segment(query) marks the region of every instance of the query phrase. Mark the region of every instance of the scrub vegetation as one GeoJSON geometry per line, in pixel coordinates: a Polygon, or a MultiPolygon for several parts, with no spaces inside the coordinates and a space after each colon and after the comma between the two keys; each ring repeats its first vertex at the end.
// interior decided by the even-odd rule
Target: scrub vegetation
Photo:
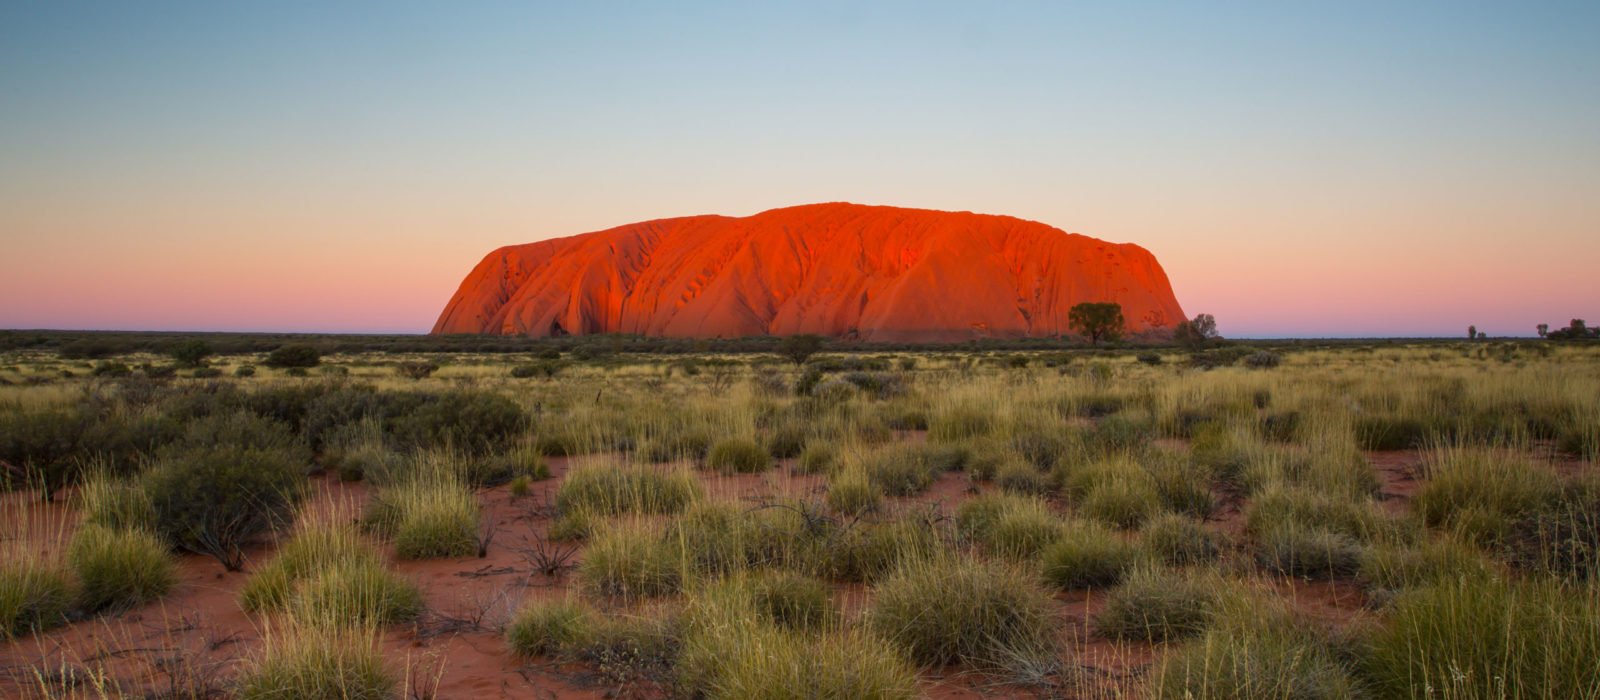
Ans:
{"type": "Polygon", "coordinates": [[[0,694],[9,697],[455,697],[486,679],[513,694],[548,688],[619,697],[908,698],[957,692],[988,696],[1203,698],[1600,698],[1600,428],[1600,348],[1584,341],[1271,344],[1247,347],[1198,332],[1176,346],[1123,346],[1108,334],[1092,347],[1022,341],[946,349],[846,346],[818,339],[687,342],[621,338],[509,339],[0,334],[0,659],[0,694]]]}

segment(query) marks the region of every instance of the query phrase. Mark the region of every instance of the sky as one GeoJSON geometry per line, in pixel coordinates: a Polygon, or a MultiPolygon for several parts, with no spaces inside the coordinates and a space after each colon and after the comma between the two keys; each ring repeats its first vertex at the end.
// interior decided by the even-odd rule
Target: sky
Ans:
{"type": "Polygon", "coordinates": [[[872,2],[142,3],[0,0],[0,328],[426,332],[469,269],[492,248],[664,217],[708,213],[742,215],[805,202],[839,201],[1006,214],[1153,251],[1187,313],[1213,313],[1224,336],[1461,336],[1470,323],[1493,335],[1531,335],[1535,325],[1600,315],[1600,3],[1422,2],[872,2]]]}

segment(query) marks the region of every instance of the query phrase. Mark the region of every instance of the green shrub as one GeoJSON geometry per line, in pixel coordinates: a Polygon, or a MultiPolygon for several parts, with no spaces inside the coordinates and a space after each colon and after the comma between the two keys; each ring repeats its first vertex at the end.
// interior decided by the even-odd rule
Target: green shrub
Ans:
{"type": "Polygon", "coordinates": [[[761,436],[761,446],[772,458],[783,459],[793,458],[802,454],[811,435],[811,427],[804,420],[786,420],[771,428],[761,436]]]}
{"type": "Polygon", "coordinates": [[[567,473],[555,497],[556,509],[563,514],[578,510],[594,515],[612,516],[630,513],[649,514],[668,514],[680,512],[699,497],[701,489],[693,475],[685,472],[664,470],[641,465],[621,465],[594,462],[579,464],[567,473]]]}
{"type": "Polygon", "coordinates": [[[381,700],[396,697],[397,680],[384,664],[383,655],[370,636],[349,630],[327,628],[297,629],[282,631],[279,636],[269,637],[261,657],[238,677],[238,697],[242,700],[278,700],[284,698],[321,698],[347,700],[381,700]]]}
{"type": "Polygon", "coordinates": [[[518,611],[506,630],[507,642],[513,653],[526,658],[557,654],[575,649],[586,641],[594,624],[594,614],[585,606],[573,600],[535,600],[527,603],[518,611]]]}
{"type": "Polygon", "coordinates": [[[726,573],[744,569],[752,559],[753,536],[750,532],[751,524],[743,509],[734,503],[720,501],[704,500],[692,505],[668,524],[665,534],[666,541],[681,550],[687,566],[694,571],[702,573],[726,573]]]}
{"type": "Polygon", "coordinates": [[[142,489],[150,500],[156,532],[175,547],[215,558],[229,570],[238,571],[243,562],[242,546],[288,521],[304,490],[304,464],[282,451],[265,451],[234,447],[221,447],[216,449],[187,451],[164,458],[142,477],[142,489]]]}
{"type": "Polygon", "coordinates": [[[399,446],[423,449],[447,447],[477,455],[486,454],[505,449],[513,437],[522,434],[527,426],[528,416],[514,401],[496,392],[487,390],[456,390],[430,395],[408,413],[394,417],[386,422],[386,430],[399,446]]]}
{"type": "Polygon", "coordinates": [[[878,585],[876,597],[866,619],[870,628],[905,649],[915,663],[933,665],[962,663],[981,668],[1002,667],[1014,658],[1054,656],[1058,645],[1054,600],[1026,572],[965,557],[935,557],[908,562],[878,585]]]}
{"type": "Polygon", "coordinates": [[[996,554],[1011,559],[1031,559],[1062,535],[1064,524],[1049,508],[1045,501],[1035,498],[989,496],[971,499],[957,511],[957,525],[963,534],[980,543],[996,554]]]}
{"type": "Polygon", "coordinates": [[[165,542],[150,534],[135,530],[119,531],[96,525],[83,525],[74,535],[68,548],[68,561],[78,581],[78,604],[81,609],[91,612],[112,608],[133,606],[154,600],[166,594],[176,582],[176,565],[165,542]]]}
{"type": "MultiPolygon", "coordinates": [[[[95,417],[76,410],[49,409],[45,410],[0,410],[0,460],[14,465],[22,471],[28,486],[40,488],[46,500],[51,500],[55,492],[77,480],[81,472],[84,442],[95,417]]],[[[25,485],[13,482],[14,476],[8,468],[4,476],[10,489],[25,485]]]]}
{"type": "Polygon", "coordinates": [[[1040,553],[1043,577],[1050,585],[1064,590],[1109,587],[1118,584],[1140,559],[1138,548],[1120,537],[1116,532],[1095,523],[1077,522],[1071,525],[1049,546],[1040,553]]]}
{"type": "Polygon", "coordinates": [[[722,582],[698,593],[691,602],[675,679],[678,692],[691,697],[728,698],[916,698],[916,673],[890,646],[859,631],[803,634],[764,620],[743,581],[722,582]]]}
{"type": "Polygon", "coordinates": [[[712,447],[707,458],[707,465],[712,469],[722,474],[745,473],[754,473],[767,470],[772,466],[773,458],[761,445],[751,440],[739,438],[731,438],[717,441],[712,447]]]}
{"type": "Polygon", "coordinates": [[[1199,635],[1210,624],[1218,602],[1219,581],[1209,577],[1194,577],[1155,568],[1139,568],[1131,572],[1120,586],[1109,592],[1104,606],[1094,617],[1095,628],[1102,635],[1111,639],[1161,642],[1199,635]]]}
{"type": "Polygon", "coordinates": [[[1527,698],[1590,698],[1600,684],[1600,603],[1594,588],[1575,588],[1544,580],[1513,582],[1497,578],[1481,579],[1448,580],[1404,593],[1395,600],[1387,623],[1372,636],[1363,667],[1373,687],[1382,697],[1527,698]]]}
{"type": "Polygon", "coordinates": [[[322,353],[314,347],[303,345],[284,345],[270,352],[264,362],[266,366],[274,368],[304,368],[315,367],[321,363],[322,353]]]}
{"type": "Polygon", "coordinates": [[[1149,481],[1140,479],[1116,479],[1096,486],[1079,502],[1078,510],[1083,515],[1125,529],[1136,528],[1159,511],[1159,497],[1149,481]]]}

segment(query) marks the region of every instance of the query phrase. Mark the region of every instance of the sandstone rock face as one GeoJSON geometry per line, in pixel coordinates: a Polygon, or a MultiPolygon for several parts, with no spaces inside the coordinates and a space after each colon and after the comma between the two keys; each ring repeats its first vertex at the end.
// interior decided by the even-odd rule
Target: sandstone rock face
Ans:
{"type": "Polygon", "coordinates": [[[434,325],[433,332],[540,336],[609,333],[714,338],[807,333],[880,342],[949,342],[980,338],[1046,337],[1069,334],[1068,309],[1083,301],[1120,302],[1130,333],[1166,329],[1185,317],[1159,264],[1149,252],[1133,244],[1115,244],[1006,216],[834,203],[781,208],[742,218],[708,215],[658,220],[494,250],[469,273],[434,325]]]}

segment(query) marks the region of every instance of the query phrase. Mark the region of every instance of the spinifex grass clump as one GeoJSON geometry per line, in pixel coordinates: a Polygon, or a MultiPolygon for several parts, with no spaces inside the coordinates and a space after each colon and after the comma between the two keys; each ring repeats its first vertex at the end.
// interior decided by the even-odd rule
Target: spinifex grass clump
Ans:
{"type": "Polygon", "coordinates": [[[376,646],[375,630],[323,625],[292,625],[272,631],[266,637],[264,651],[239,675],[237,696],[243,700],[276,700],[282,698],[337,698],[341,700],[384,700],[395,697],[398,681],[394,673],[385,667],[382,653],[376,646]]]}
{"type": "Polygon", "coordinates": [[[1146,524],[1140,538],[1144,548],[1155,560],[1177,566],[1213,561],[1220,554],[1223,544],[1221,536],[1207,529],[1194,519],[1179,514],[1167,514],[1156,518],[1146,524]]]}
{"type": "Polygon", "coordinates": [[[92,612],[110,608],[136,605],[160,598],[168,592],[176,581],[176,566],[165,542],[151,534],[137,530],[114,530],[96,525],[83,525],[74,535],[68,548],[68,561],[78,581],[78,605],[83,611],[92,612]]]}
{"type": "Polygon", "coordinates": [[[984,545],[991,552],[1010,559],[1031,559],[1062,535],[1064,524],[1050,509],[1047,503],[1039,498],[994,494],[974,498],[964,503],[957,511],[957,529],[965,536],[984,545]]]}
{"type": "Polygon", "coordinates": [[[1457,698],[1594,698],[1600,683],[1600,611],[1600,592],[1593,584],[1574,586],[1546,579],[1522,580],[1461,578],[1441,582],[1401,594],[1380,631],[1372,637],[1365,659],[1364,674],[1384,697],[1424,697],[1424,689],[1432,688],[1435,696],[1457,698]]]}
{"type": "Polygon", "coordinates": [[[953,554],[906,562],[877,587],[877,594],[866,619],[872,630],[901,646],[916,663],[932,665],[963,663],[982,668],[1003,668],[1018,659],[1054,656],[1058,647],[1058,628],[1053,601],[1028,572],[953,554]]]}
{"type": "Polygon", "coordinates": [[[289,610],[293,617],[305,624],[316,624],[324,620],[349,625],[380,625],[414,619],[422,612],[424,606],[421,594],[413,584],[396,574],[387,570],[376,559],[355,559],[336,563],[312,574],[299,582],[290,601],[289,610]]]}
{"type": "Polygon", "coordinates": [[[1094,522],[1079,521],[1073,523],[1050,545],[1041,552],[1040,557],[1044,579],[1051,585],[1061,589],[1081,589],[1104,588],[1116,585],[1142,558],[1137,545],[1126,540],[1116,531],[1094,522]]]}
{"type": "Polygon", "coordinates": [[[1454,530],[1476,542],[1489,543],[1500,542],[1510,535],[1517,520],[1542,509],[1556,500],[1560,491],[1560,480],[1546,468],[1527,459],[1496,451],[1446,446],[1434,451],[1425,464],[1426,483],[1416,496],[1413,505],[1418,513],[1429,526],[1454,530]]]}
{"type": "Polygon", "coordinates": [[[859,467],[848,467],[838,470],[829,478],[827,497],[828,505],[840,514],[848,516],[860,516],[878,510],[883,498],[883,491],[865,470],[859,467]]]}
{"type": "Polygon", "coordinates": [[[761,445],[751,440],[740,438],[730,438],[716,442],[711,448],[707,456],[707,466],[721,474],[745,473],[754,473],[768,470],[773,464],[772,455],[761,445]]]}
{"type": "Polygon", "coordinates": [[[677,690],[685,695],[715,698],[913,698],[917,696],[915,669],[890,645],[861,629],[798,630],[774,619],[761,583],[738,577],[709,584],[692,592],[685,615],[682,649],[675,670],[677,690]]]}
{"type": "Polygon", "coordinates": [[[302,624],[324,623],[377,625],[413,619],[423,610],[421,592],[408,581],[385,568],[377,551],[350,526],[312,519],[302,521],[296,532],[261,569],[248,579],[239,594],[240,606],[251,612],[285,611],[302,624]]]}
{"type": "Polygon", "coordinates": [[[551,655],[573,649],[581,645],[588,637],[594,624],[595,613],[583,604],[569,599],[534,600],[527,603],[518,611],[506,629],[507,642],[513,652],[524,657],[551,655]]]}
{"type": "Polygon", "coordinates": [[[1064,487],[1065,493],[1074,500],[1080,514],[1120,528],[1130,529],[1138,526],[1161,509],[1161,498],[1154,481],[1148,472],[1130,457],[1125,455],[1099,461],[1072,471],[1067,478],[1064,487]]]}
{"type": "Polygon", "coordinates": [[[604,462],[585,462],[568,472],[556,494],[556,509],[563,513],[578,511],[601,516],[613,516],[632,513],[643,514],[667,514],[680,512],[700,496],[701,490],[698,482],[691,473],[642,465],[622,465],[604,462]]]}
{"type": "Polygon", "coordinates": [[[1339,700],[1368,697],[1367,689],[1354,677],[1345,654],[1309,624],[1294,618],[1280,606],[1256,593],[1226,597],[1214,618],[1212,628],[1204,635],[1164,655],[1156,665],[1146,686],[1149,697],[1158,700],[1277,700],[1288,698],[1311,700],[1339,700]]]}
{"type": "Polygon", "coordinates": [[[1192,575],[1150,567],[1135,569],[1120,586],[1109,593],[1104,607],[1094,617],[1095,628],[1102,635],[1113,639],[1158,642],[1194,636],[1204,631],[1211,621],[1218,603],[1218,592],[1224,583],[1213,576],[1192,575]]]}
{"type": "Polygon", "coordinates": [[[470,556],[478,552],[479,509],[475,497],[451,470],[437,464],[432,466],[422,465],[398,482],[376,491],[365,518],[374,531],[392,538],[397,556],[407,559],[470,556]]]}
{"type": "Polygon", "coordinates": [[[0,640],[7,640],[32,632],[51,628],[64,623],[73,601],[73,594],[70,580],[62,567],[36,558],[19,556],[0,564],[0,640]]]}
{"type": "Polygon", "coordinates": [[[680,589],[688,565],[684,557],[683,542],[667,540],[659,530],[644,522],[613,523],[593,534],[576,573],[585,591],[596,596],[630,599],[647,598],[675,593],[680,589]]]}

